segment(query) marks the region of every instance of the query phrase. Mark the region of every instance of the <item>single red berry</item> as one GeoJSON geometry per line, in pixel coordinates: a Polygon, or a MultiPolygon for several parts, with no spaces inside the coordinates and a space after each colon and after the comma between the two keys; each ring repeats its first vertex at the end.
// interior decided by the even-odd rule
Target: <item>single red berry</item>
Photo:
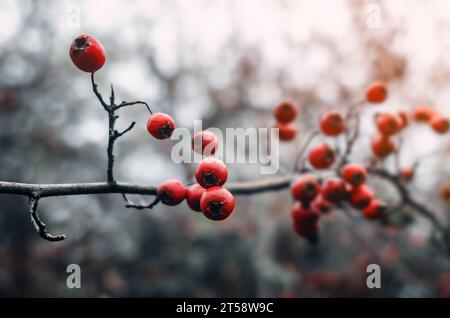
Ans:
{"type": "Polygon", "coordinates": [[[383,135],[376,136],[373,140],[371,145],[373,153],[379,158],[383,158],[394,152],[396,149],[396,147],[392,140],[388,137],[383,135]]]}
{"type": "Polygon", "coordinates": [[[199,212],[201,212],[200,203],[201,197],[205,191],[205,188],[204,188],[198,184],[194,184],[188,188],[186,195],[186,199],[189,206],[192,210],[199,212]]]}
{"type": "Polygon", "coordinates": [[[387,205],[383,202],[377,199],[373,199],[367,207],[363,209],[363,216],[369,219],[379,219],[385,211],[387,209],[387,205]]]}
{"type": "Polygon", "coordinates": [[[450,199],[450,185],[444,185],[441,189],[441,197],[445,200],[449,201],[450,199]]]}
{"type": "Polygon", "coordinates": [[[104,65],[106,58],[105,50],[100,42],[94,38],[88,35],[82,34],[77,37],[72,43],[70,47],[70,57],[75,66],[81,70],[85,72],[93,73],[99,69],[104,65]]]}
{"type": "Polygon", "coordinates": [[[154,137],[158,139],[165,139],[169,138],[172,134],[175,127],[175,123],[173,119],[168,115],[164,113],[155,113],[151,115],[147,122],[147,129],[150,134],[154,137]]]}
{"type": "Polygon", "coordinates": [[[312,202],[311,204],[311,208],[323,214],[329,213],[332,208],[333,208],[333,204],[322,197],[322,195],[318,195],[312,202]]]}
{"type": "Polygon", "coordinates": [[[299,202],[296,202],[293,206],[291,211],[291,215],[293,219],[294,222],[309,223],[315,223],[319,220],[320,216],[320,212],[318,210],[310,208],[306,208],[302,206],[299,202]]]}
{"type": "Polygon", "coordinates": [[[177,205],[183,201],[186,196],[186,189],[182,182],[178,180],[169,180],[160,184],[157,189],[157,195],[161,202],[167,205],[172,206],[177,205]]]}
{"type": "Polygon", "coordinates": [[[293,198],[301,202],[306,205],[307,205],[319,194],[320,190],[320,185],[317,180],[313,177],[308,175],[304,175],[295,181],[291,186],[291,191],[293,198]]]}
{"type": "Polygon", "coordinates": [[[226,165],[221,161],[215,158],[204,158],[199,164],[195,172],[195,177],[198,183],[204,188],[210,188],[216,186],[222,186],[226,181],[228,177],[228,173],[226,165]]]}
{"type": "Polygon", "coordinates": [[[413,167],[405,167],[400,169],[399,174],[402,179],[407,182],[411,181],[414,176],[414,172],[415,172],[413,167]]]}
{"type": "Polygon", "coordinates": [[[350,194],[350,204],[354,207],[358,209],[363,209],[367,207],[371,202],[374,197],[374,193],[372,189],[366,185],[363,184],[352,189],[351,193],[350,194]]]}
{"type": "Polygon", "coordinates": [[[371,103],[380,103],[384,102],[387,97],[388,93],[386,83],[382,82],[374,82],[367,88],[366,93],[366,100],[371,103]]]}
{"type": "Polygon", "coordinates": [[[340,134],[344,131],[345,127],[344,120],[343,116],[338,112],[329,112],[324,115],[321,120],[320,123],[321,130],[325,135],[330,136],[336,136],[340,134]]]}
{"type": "Polygon", "coordinates": [[[382,113],[384,114],[377,114],[376,117],[376,123],[378,130],[381,134],[385,136],[389,136],[393,135],[397,133],[401,130],[401,127],[402,123],[400,118],[392,114],[386,113],[382,113]]]}
{"type": "Polygon", "coordinates": [[[214,155],[218,147],[219,143],[217,136],[213,133],[209,131],[205,130],[200,132],[199,132],[193,136],[191,144],[192,144],[192,149],[196,152],[205,156],[210,156],[214,155]]]}
{"type": "Polygon", "coordinates": [[[228,190],[220,186],[216,186],[211,188],[207,189],[201,197],[200,203],[201,211],[207,218],[218,221],[225,219],[231,214],[235,206],[235,201],[234,197],[228,190]]]}
{"type": "Polygon", "coordinates": [[[327,144],[325,142],[314,147],[310,150],[308,158],[311,165],[316,169],[324,169],[328,168],[334,163],[335,159],[335,151],[327,144]]]}
{"type": "Polygon", "coordinates": [[[335,204],[339,203],[347,198],[347,189],[346,184],[343,180],[336,178],[331,178],[326,181],[322,186],[321,192],[321,196],[326,200],[335,204]]]}
{"type": "Polygon", "coordinates": [[[278,123],[285,124],[292,122],[295,118],[297,116],[298,110],[297,106],[291,101],[283,101],[276,106],[273,113],[275,118],[276,119],[278,123]]]}
{"type": "Polygon", "coordinates": [[[362,184],[366,182],[367,176],[367,172],[364,166],[357,164],[349,164],[344,167],[344,168],[342,172],[342,176],[344,180],[354,186],[357,186],[362,184]]]}
{"type": "Polygon", "coordinates": [[[412,115],[415,120],[419,122],[426,122],[430,121],[430,120],[436,112],[430,107],[425,105],[423,106],[418,106],[414,108],[412,115]]]}
{"type": "Polygon", "coordinates": [[[295,138],[297,131],[295,127],[291,124],[285,124],[277,123],[274,127],[275,129],[279,129],[279,139],[282,141],[290,141],[295,138]]]}
{"type": "Polygon", "coordinates": [[[449,130],[450,126],[449,120],[441,115],[440,114],[436,114],[432,116],[429,122],[430,125],[434,131],[440,134],[445,134],[449,130]]]}

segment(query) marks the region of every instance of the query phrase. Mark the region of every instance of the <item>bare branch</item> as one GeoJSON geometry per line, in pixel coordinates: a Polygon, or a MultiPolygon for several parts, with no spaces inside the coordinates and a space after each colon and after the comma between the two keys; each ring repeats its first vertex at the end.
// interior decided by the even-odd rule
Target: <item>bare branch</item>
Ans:
{"type": "Polygon", "coordinates": [[[39,215],[38,214],[37,209],[39,198],[37,195],[31,195],[29,201],[29,210],[32,224],[33,224],[41,238],[42,238],[48,241],[55,242],[64,240],[67,237],[64,235],[54,235],[50,233],[46,230],[46,225],[39,219],[39,215]]]}
{"type": "Polygon", "coordinates": [[[150,108],[148,104],[147,103],[142,101],[126,102],[123,101],[121,104],[117,105],[114,106],[113,109],[115,111],[121,108],[129,106],[138,105],[138,104],[145,105],[150,114],[154,114],[153,113],[150,108]]]}

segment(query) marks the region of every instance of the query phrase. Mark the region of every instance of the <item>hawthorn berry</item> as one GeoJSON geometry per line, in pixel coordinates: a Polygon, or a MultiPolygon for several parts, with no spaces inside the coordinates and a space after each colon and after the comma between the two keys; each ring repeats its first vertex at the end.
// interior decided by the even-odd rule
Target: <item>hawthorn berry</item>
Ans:
{"type": "Polygon", "coordinates": [[[295,138],[297,130],[296,129],[292,124],[287,124],[277,123],[274,127],[274,128],[279,129],[279,139],[283,141],[289,141],[295,138]]]}
{"type": "Polygon", "coordinates": [[[441,197],[445,200],[450,200],[450,185],[446,185],[441,188],[441,197]]]}
{"type": "Polygon", "coordinates": [[[320,216],[320,212],[318,210],[310,208],[306,208],[302,206],[299,202],[296,202],[293,206],[291,211],[291,215],[293,219],[294,222],[309,223],[315,223],[319,220],[320,216]]]}
{"type": "Polygon", "coordinates": [[[324,143],[322,143],[312,148],[309,153],[308,158],[311,165],[316,169],[324,169],[328,168],[334,163],[335,159],[335,151],[328,144],[324,143]]]}
{"type": "Polygon", "coordinates": [[[316,198],[320,191],[320,185],[318,181],[312,176],[308,175],[304,175],[295,181],[291,186],[291,192],[294,199],[303,203],[301,204],[307,205],[316,198]]]}
{"type": "Polygon", "coordinates": [[[367,207],[371,202],[374,197],[374,193],[372,189],[366,185],[363,184],[352,189],[350,193],[350,204],[354,207],[358,209],[363,209],[367,207]]]}
{"type": "Polygon", "coordinates": [[[94,38],[88,35],[82,34],[77,37],[72,43],[69,51],[70,57],[75,66],[81,70],[85,72],[94,73],[104,65],[106,58],[105,50],[100,42],[94,38]]]}
{"type": "Polygon", "coordinates": [[[366,90],[366,100],[371,103],[380,103],[384,102],[387,97],[388,93],[386,83],[382,82],[373,82],[366,90]]]}
{"type": "Polygon", "coordinates": [[[373,140],[371,145],[373,153],[377,156],[381,158],[383,158],[387,156],[396,150],[396,147],[392,140],[388,137],[383,135],[379,135],[373,140]]]}
{"type": "Polygon", "coordinates": [[[342,176],[345,181],[354,186],[358,186],[366,182],[367,176],[367,172],[365,167],[361,165],[357,164],[349,164],[344,167],[344,168],[342,172],[342,176]]]}
{"type": "Polygon", "coordinates": [[[199,132],[193,136],[192,141],[192,149],[196,152],[203,155],[207,156],[211,156],[214,155],[218,147],[219,143],[217,136],[213,133],[209,131],[205,130],[200,132],[199,132]]]}
{"type": "Polygon", "coordinates": [[[186,196],[186,189],[182,182],[178,180],[167,180],[159,185],[157,189],[157,196],[161,202],[167,205],[172,206],[177,205],[183,201],[186,196]]]}
{"type": "Polygon", "coordinates": [[[326,135],[329,136],[336,136],[340,134],[344,131],[345,127],[344,120],[343,116],[338,112],[327,112],[322,118],[320,122],[321,131],[326,135]]]}
{"type": "Polygon", "coordinates": [[[325,182],[322,186],[321,191],[321,195],[325,200],[335,204],[339,203],[347,198],[347,189],[346,184],[343,180],[336,178],[332,178],[325,181],[325,182]]]}
{"type": "Polygon", "coordinates": [[[222,161],[215,158],[204,158],[199,164],[195,172],[195,177],[198,183],[204,188],[210,188],[216,186],[222,186],[226,181],[228,177],[228,173],[226,165],[222,161]]]}
{"type": "Polygon", "coordinates": [[[205,191],[205,188],[204,188],[198,184],[194,184],[187,189],[186,198],[188,204],[191,209],[198,212],[201,212],[200,203],[201,196],[202,196],[205,191]]]}
{"type": "Polygon", "coordinates": [[[408,182],[411,181],[414,175],[414,168],[412,167],[405,167],[400,169],[399,174],[400,176],[403,180],[408,182]]]}
{"type": "Polygon", "coordinates": [[[382,216],[383,212],[387,209],[387,205],[383,202],[377,199],[373,199],[367,207],[363,209],[363,216],[369,219],[378,219],[382,216]]]}
{"type": "Polygon", "coordinates": [[[169,138],[172,134],[175,128],[175,123],[173,119],[168,115],[164,113],[155,113],[150,116],[147,122],[147,129],[150,134],[154,137],[158,139],[165,139],[169,138]]]}
{"type": "Polygon", "coordinates": [[[275,108],[273,114],[278,123],[285,124],[292,122],[296,117],[298,112],[298,108],[297,107],[292,101],[287,100],[279,103],[275,108]]]}
{"type": "Polygon", "coordinates": [[[393,135],[400,131],[401,127],[401,122],[400,118],[392,114],[386,113],[382,113],[384,114],[378,114],[376,117],[376,124],[379,132],[383,135],[388,136],[393,135]]]}
{"type": "Polygon", "coordinates": [[[200,205],[201,211],[208,219],[219,221],[227,218],[232,212],[235,206],[235,200],[233,195],[226,189],[220,186],[216,186],[205,190],[200,200],[200,205]]]}
{"type": "Polygon", "coordinates": [[[333,207],[333,204],[330,202],[324,199],[322,195],[318,195],[312,202],[311,204],[311,208],[319,212],[324,214],[329,212],[333,207]]]}
{"type": "Polygon", "coordinates": [[[311,244],[318,240],[317,239],[317,235],[319,231],[319,224],[318,222],[312,223],[305,223],[307,224],[300,222],[294,222],[293,224],[294,230],[300,237],[305,238],[311,240],[311,244]]]}
{"type": "Polygon", "coordinates": [[[415,107],[412,114],[414,119],[417,121],[422,122],[428,122],[434,114],[436,112],[428,106],[418,106],[416,107],[415,107]]]}
{"type": "Polygon", "coordinates": [[[441,115],[437,114],[436,114],[432,116],[429,122],[430,125],[434,131],[440,134],[444,134],[448,131],[450,126],[449,121],[449,120],[441,115]]]}

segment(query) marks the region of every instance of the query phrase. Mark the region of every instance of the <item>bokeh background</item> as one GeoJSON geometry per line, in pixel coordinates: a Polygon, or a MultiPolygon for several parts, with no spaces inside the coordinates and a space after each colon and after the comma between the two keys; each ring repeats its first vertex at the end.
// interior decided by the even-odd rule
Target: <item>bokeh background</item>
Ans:
{"type": "MultiPolygon", "coordinates": [[[[74,68],[67,54],[71,42],[81,32],[100,38],[107,52],[107,63],[96,75],[100,90],[107,96],[110,83],[114,83],[118,100],[147,100],[155,110],[170,113],[179,125],[192,130],[194,119],[202,119],[207,127],[271,127],[271,110],[281,98],[291,98],[300,105],[299,134],[295,142],[281,146],[280,164],[288,168],[305,136],[317,127],[317,120],[326,109],[344,110],[352,103],[362,98],[365,86],[377,78],[389,82],[390,98],[381,107],[365,109],[362,136],[355,147],[355,162],[363,162],[370,157],[371,113],[382,110],[410,109],[417,104],[431,104],[446,116],[450,115],[450,36],[449,1],[417,1],[332,1],[268,0],[112,1],[0,0],[0,180],[39,183],[87,182],[105,180],[106,165],[107,117],[91,91],[89,75],[74,68]]],[[[40,240],[29,221],[26,197],[0,194],[0,296],[50,297],[193,297],[216,296],[239,297],[450,297],[450,256],[429,243],[434,231],[429,223],[407,210],[397,209],[386,224],[368,222],[355,213],[350,218],[336,210],[321,221],[321,242],[313,247],[295,235],[291,227],[289,190],[237,198],[237,208],[230,219],[219,223],[206,220],[201,214],[191,212],[184,203],[177,207],[158,206],[152,211],[126,210],[119,194],[50,198],[40,200],[39,211],[52,232],[68,234],[68,240],[55,244],[40,240]],[[366,289],[366,265],[373,262],[382,266],[382,289],[366,289]],[[66,266],[74,262],[82,266],[82,289],[66,288],[66,266]]],[[[174,165],[169,159],[172,142],[160,142],[148,136],[145,127],[147,111],[139,106],[122,110],[117,126],[126,128],[133,119],[137,127],[117,143],[116,178],[122,181],[153,185],[170,178],[192,181],[193,164],[174,165]]],[[[416,177],[409,186],[416,199],[425,203],[445,225],[450,212],[437,189],[449,180],[449,136],[436,136],[428,127],[408,127],[400,160],[406,166],[421,157],[416,177]]],[[[231,182],[263,179],[254,165],[229,165],[231,182]]],[[[396,192],[378,180],[370,181],[388,203],[396,204],[396,192]]],[[[385,166],[392,168],[394,162],[388,159],[385,166]]]]}

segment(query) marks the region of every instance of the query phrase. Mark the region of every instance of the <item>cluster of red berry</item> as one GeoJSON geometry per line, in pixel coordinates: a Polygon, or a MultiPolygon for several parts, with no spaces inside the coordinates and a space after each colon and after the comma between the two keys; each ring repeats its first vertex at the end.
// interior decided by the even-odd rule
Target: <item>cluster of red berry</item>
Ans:
{"type": "MultiPolygon", "coordinates": [[[[209,157],[202,160],[199,164],[195,172],[195,177],[198,183],[186,188],[182,182],[178,180],[168,180],[160,184],[157,188],[157,197],[162,203],[171,206],[179,205],[186,198],[188,205],[192,210],[201,212],[208,218],[214,220],[222,220],[227,218],[232,212],[235,206],[235,200],[233,195],[226,189],[223,186],[227,179],[228,173],[226,165],[221,161],[217,159],[209,157]]],[[[99,41],[88,35],[83,34],[77,37],[73,42],[70,48],[70,56],[74,64],[81,70],[86,72],[93,73],[100,69],[104,64],[106,60],[105,50],[99,41]]],[[[161,140],[170,138],[175,128],[175,123],[170,115],[163,113],[153,113],[147,121],[147,131],[154,137],[161,140]]],[[[197,152],[205,156],[210,156],[214,155],[218,146],[218,138],[212,133],[208,131],[201,131],[192,138],[192,149],[197,152]]]]}
{"type": "Polygon", "coordinates": [[[292,123],[297,115],[298,111],[297,106],[291,101],[287,100],[279,103],[275,108],[273,112],[274,117],[277,122],[273,128],[279,129],[279,139],[283,141],[289,141],[295,138],[297,132],[296,128],[292,123]]]}

